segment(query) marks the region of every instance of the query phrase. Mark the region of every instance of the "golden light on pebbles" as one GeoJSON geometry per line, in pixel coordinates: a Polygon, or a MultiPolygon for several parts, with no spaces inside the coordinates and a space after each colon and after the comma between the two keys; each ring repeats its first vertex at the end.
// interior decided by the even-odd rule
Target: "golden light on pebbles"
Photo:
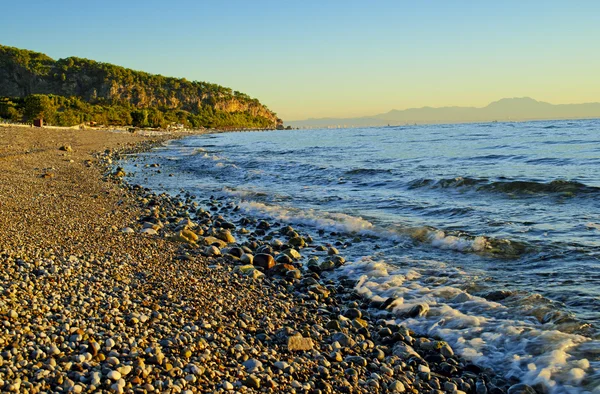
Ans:
{"type": "MultiPolygon", "coordinates": [[[[79,151],[72,153],[82,170],[65,173],[66,183],[54,182],[58,195],[98,194],[95,204],[80,204],[75,210],[71,199],[52,199],[52,205],[42,205],[47,200],[31,201],[30,197],[46,191],[48,182],[38,181],[39,187],[15,189],[20,200],[0,215],[0,234],[5,242],[0,260],[0,298],[3,350],[2,369],[13,373],[2,376],[1,391],[56,392],[215,392],[228,391],[249,392],[252,387],[278,392],[305,391],[370,393],[383,392],[430,392],[436,387],[460,387],[468,383],[474,389],[480,374],[463,374],[464,361],[442,348],[416,349],[414,359],[403,358],[400,343],[415,343],[414,336],[367,313],[364,300],[354,293],[351,281],[341,284],[332,281],[324,274],[306,270],[301,261],[291,261],[279,275],[273,274],[278,264],[262,273],[256,266],[202,255],[205,247],[231,246],[222,253],[250,244],[229,245],[209,232],[217,224],[208,216],[199,227],[174,229],[189,218],[191,206],[176,198],[156,195],[130,185],[121,190],[112,176],[102,183],[99,169],[82,165],[87,156],[79,151]],[[164,221],[159,234],[178,234],[183,238],[194,239],[186,230],[197,234],[202,226],[209,236],[196,238],[202,249],[187,242],[168,242],[164,237],[135,234],[150,217],[164,221]],[[439,373],[441,363],[429,361],[430,374],[419,376],[419,368],[429,356],[444,357],[453,378],[439,373]],[[49,220],[43,224],[20,221],[22,204],[27,204],[27,214],[49,220]],[[99,227],[130,228],[128,236],[108,231],[91,233],[89,229],[99,227]],[[242,364],[251,359],[259,360],[264,367],[250,373],[242,364]],[[340,313],[350,308],[363,311],[353,319],[343,318],[340,313]],[[100,206],[112,215],[100,214],[100,206]],[[173,217],[183,218],[177,224],[173,217]]],[[[56,142],[49,146],[52,156],[31,157],[28,178],[37,176],[34,161],[57,165],[56,142]]],[[[51,138],[73,142],[73,146],[90,146],[76,138],[98,136],[84,131],[58,133],[51,138]]],[[[97,151],[134,139],[134,135],[102,135],[103,141],[95,144],[97,151]]],[[[270,245],[258,237],[255,246],[244,251],[248,256],[265,252],[257,248],[270,245]]],[[[120,159],[116,150],[96,155],[97,163],[106,163],[108,158],[120,159]]],[[[493,383],[505,388],[500,381],[486,376],[484,384],[493,383]]],[[[257,226],[247,222],[246,226],[253,231],[257,226]]],[[[265,250],[275,255],[283,250],[265,250]]],[[[275,224],[268,231],[279,231],[275,224]]]]}

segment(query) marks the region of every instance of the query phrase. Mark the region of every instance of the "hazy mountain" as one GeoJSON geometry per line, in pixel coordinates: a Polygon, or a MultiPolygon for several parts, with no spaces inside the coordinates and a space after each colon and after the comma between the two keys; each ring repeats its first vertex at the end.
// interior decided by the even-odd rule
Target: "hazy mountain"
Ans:
{"type": "Polygon", "coordinates": [[[600,103],[572,104],[564,104],[556,105],[535,100],[531,98],[505,98],[491,103],[485,107],[480,108],[474,107],[445,107],[437,108],[427,107],[402,110],[393,110],[386,113],[368,117],[348,118],[329,118],[311,119],[287,122],[294,127],[329,127],[344,126],[348,127],[367,126],[398,125],[408,124],[476,122],[495,121],[535,120],[550,119],[589,118],[600,117],[600,103]]]}

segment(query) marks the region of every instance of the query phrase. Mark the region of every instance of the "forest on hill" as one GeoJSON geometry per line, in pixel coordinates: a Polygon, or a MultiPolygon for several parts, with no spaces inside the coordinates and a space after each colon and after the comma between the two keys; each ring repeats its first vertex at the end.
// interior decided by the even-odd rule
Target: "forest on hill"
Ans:
{"type": "Polygon", "coordinates": [[[270,110],[256,99],[237,91],[215,84],[151,74],[114,65],[75,57],[55,60],[41,53],[0,45],[0,117],[15,122],[29,122],[42,117],[47,125],[70,126],[85,123],[92,123],[110,126],[166,127],[172,124],[179,124],[188,127],[226,128],[230,127],[247,128],[275,128],[283,122],[270,110]]]}

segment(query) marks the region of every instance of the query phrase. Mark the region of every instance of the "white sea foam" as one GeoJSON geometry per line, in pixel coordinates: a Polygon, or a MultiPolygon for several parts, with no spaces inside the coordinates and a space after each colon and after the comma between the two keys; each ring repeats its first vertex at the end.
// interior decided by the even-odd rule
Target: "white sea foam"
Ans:
{"type": "MultiPolygon", "coordinates": [[[[449,235],[442,231],[425,228],[413,229],[407,229],[392,231],[377,227],[365,219],[341,213],[332,213],[310,209],[304,210],[289,208],[277,205],[268,205],[262,202],[250,201],[241,201],[240,207],[249,214],[257,214],[266,215],[274,219],[291,223],[303,224],[330,231],[354,232],[369,236],[375,236],[390,241],[402,241],[406,236],[418,241],[427,243],[437,248],[454,250],[464,252],[484,252],[490,247],[487,239],[483,236],[473,237],[460,237],[449,235]]],[[[234,190],[227,188],[223,191],[232,196],[242,199],[250,199],[256,196],[258,192],[239,189],[234,190]]]]}
{"type": "Polygon", "coordinates": [[[290,209],[281,206],[264,204],[259,202],[247,202],[243,201],[239,205],[242,210],[250,214],[261,215],[265,215],[274,219],[288,223],[304,224],[331,231],[336,231],[357,232],[373,228],[373,224],[359,217],[355,217],[350,215],[339,213],[318,212],[310,209],[306,210],[290,209]]]}
{"type": "Polygon", "coordinates": [[[470,251],[477,252],[483,252],[490,247],[487,239],[482,236],[472,238],[470,237],[460,237],[452,235],[448,235],[443,231],[423,227],[421,228],[405,230],[403,231],[406,232],[414,239],[419,241],[428,243],[437,248],[442,249],[447,249],[466,252],[470,251]]]}
{"type": "Polygon", "coordinates": [[[463,357],[475,363],[488,366],[508,377],[514,376],[529,384],[543,384],[552,394],[593,393],[600,392],[600,379],[593,371],[600,366],[598,361],[590,362],[589,358],[600,352],[600,343],[580,335],[558,331],[552,324],[541,324],[526,314],[522,314],[504,305],[465,293],[459,287],[465,280],[466,273],[441,262],[405,259],[392,265],[369,258],[364,258],[353,263],[346,264],[335,274],[359,278],[355,290],[365,297],[380,301],[392,297],[396,299],[389,309],[400,316],[395,323],[406,325],[420,334],[440,337],[449,342],[455,351],[463,357]],[[403,314],[417,304],[426,305],[429,309],[424,317],[408,318],[403,314]],[[453,278],[439,284],[429,278],[436,276],[453,278]]]}

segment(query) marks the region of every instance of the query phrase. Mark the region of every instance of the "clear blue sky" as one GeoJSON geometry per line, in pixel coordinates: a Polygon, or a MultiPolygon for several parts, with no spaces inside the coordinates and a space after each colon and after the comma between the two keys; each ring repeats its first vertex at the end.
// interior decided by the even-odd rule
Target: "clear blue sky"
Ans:
{"type": "Polygon", "coordinates": [[[357,1],[351,0],[255,1],[153,1],[23,1],[4,1],[0,26],[0,44],[41,51],[55,58],[78,56],[160,74],[218,83],[257,97],[286,120],[330,116],[358,116],[420,106],[468,105],[481,106],[503,97],[527,96],[555,103],[600,101],[600,1],[357,1]]]}

